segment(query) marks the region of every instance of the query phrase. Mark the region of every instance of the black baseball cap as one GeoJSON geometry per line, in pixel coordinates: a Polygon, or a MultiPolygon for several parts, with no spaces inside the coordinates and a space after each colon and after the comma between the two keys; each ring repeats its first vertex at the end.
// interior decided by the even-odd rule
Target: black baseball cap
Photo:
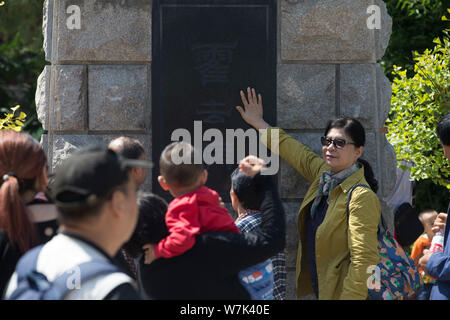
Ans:
{"type": "Polygon", "coordinates": [[[55,171],[55,179],[52,188],[53,199],[57,207],[68,209],[76,209],[97,204],[100,200],[104,199],[116,188],[124,184],[128,181],[128,169],[134,167],[143,167],[152,168],[151,162],[124,158],[113,151],[103,147],[91,147],[76,152],[63,162],[55,171]]]}

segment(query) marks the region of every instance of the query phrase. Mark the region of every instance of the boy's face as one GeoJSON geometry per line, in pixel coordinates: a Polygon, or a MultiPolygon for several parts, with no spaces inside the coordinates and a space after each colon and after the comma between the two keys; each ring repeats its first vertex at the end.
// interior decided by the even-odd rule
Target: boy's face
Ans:
{"type": "Polygon", "coordinates": [[[437,213],[435,212],[431,212],[429,213],[425,213],[422,217],[422,223],[424,227],[424,230],[430,239],[434,236],[434,232],[432,231],[432,227],[437,215],[437,213]]]}

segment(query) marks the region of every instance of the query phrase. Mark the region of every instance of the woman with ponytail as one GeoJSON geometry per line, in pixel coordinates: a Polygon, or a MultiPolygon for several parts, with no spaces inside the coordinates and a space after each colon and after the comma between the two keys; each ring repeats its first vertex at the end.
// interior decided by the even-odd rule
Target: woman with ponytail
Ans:
{"type": "Polygon", "coordinates": [[[247,96],[241,91],[242,107],[236,107],[243,119],[261,132],[261,141],[271,149],[272,135],[278,134],[278,153],[285,161],[311,183],[302,203],[298,215],[299,244],[297,257],[296,278],[297,298],[314,293],[318,299],[342,299],[347,300],[368,299],[368,279],[372,274],[369,267],[376,266],[379,260],[377,233],[381,212],[380,204],[376,194],[379,187],[368,162],[361,159],[365,143],[365,130],[358,120],[350,118],[342,118],[329,122],[321,139],[322,149],[322,156],[317,155],[304,145],[294,139],[279,128],[271,127],[264,121],[261,95],[257,96],[255,90],[247,88],[247,96]],[[349,204],[349,217],[347,217],[347,205],[349,192],[353,187],[363,184],[371,187],[358,187],[353,191],[349,204]]]}
{"type": "Polygon", "coordinates": [[[40,202],[36,196],[39,192],[45,192],[48,184],[47,177],[47,159],[43,150],[35,139],[26,134],[13,131],[0,131],[0,296],[2,298],[4,289],[10,277],[13,273],[17,262],[22,255],[31,248],[50,239],[57,227],[57,213],[53,204],[35,204],[40,202]]]}

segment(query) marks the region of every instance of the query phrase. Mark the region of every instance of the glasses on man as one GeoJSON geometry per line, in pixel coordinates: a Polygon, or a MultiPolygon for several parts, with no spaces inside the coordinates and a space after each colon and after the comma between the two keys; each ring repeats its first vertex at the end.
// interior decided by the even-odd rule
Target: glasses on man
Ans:
{"type": "Polygon", "coordinates": [[[321,142],[322,146],[327,146],[327,147],[331,144],[333,144],[335,148],[341,149],[345,147],[346,144],[351,144],[355,145],[355,143],[351,142],[347,142],[346,140],[342,138],[338,138],[334,139],[324,136],[321,137],[321,142]]]}

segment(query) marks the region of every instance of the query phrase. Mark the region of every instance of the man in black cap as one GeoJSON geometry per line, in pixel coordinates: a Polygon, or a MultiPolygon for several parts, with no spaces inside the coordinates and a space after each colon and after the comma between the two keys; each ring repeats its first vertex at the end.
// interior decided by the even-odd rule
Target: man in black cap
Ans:
{"type": "MultiPolygon", "coordinates": [[[[93,261],[110,267],[114,265],[113,258],[119,249],[130,237],[134,230],[138,216],[138,210],[136,198],[136,185],[130,177],[128,168],[133,167],[150,167],[149,163],[141,161],[126,159],[119,156],[113,151],[102,148],[91,148],[76,153],[64,162],[56,171],[55,181],[53,187],[53,197],[59,212],[61,227],[59,234],[41,248],[36,259],[35,271],[44,275],[50,283],[65,273],[72,272],[73,276],[70,283],[74,285],[63,298],[68,299],[87,299],[91,300],[112,299],[136,299],[140,298],[134,286],[134,282],[128,275],[113,267],[115,271],[90,278],[84,281],[83,274],[77,274],[77,268],[84,263],[93,261]]],[[[17,268],[7,290],[6,297],[10,296],[18,285],[17,280],[17,268]]]]}

